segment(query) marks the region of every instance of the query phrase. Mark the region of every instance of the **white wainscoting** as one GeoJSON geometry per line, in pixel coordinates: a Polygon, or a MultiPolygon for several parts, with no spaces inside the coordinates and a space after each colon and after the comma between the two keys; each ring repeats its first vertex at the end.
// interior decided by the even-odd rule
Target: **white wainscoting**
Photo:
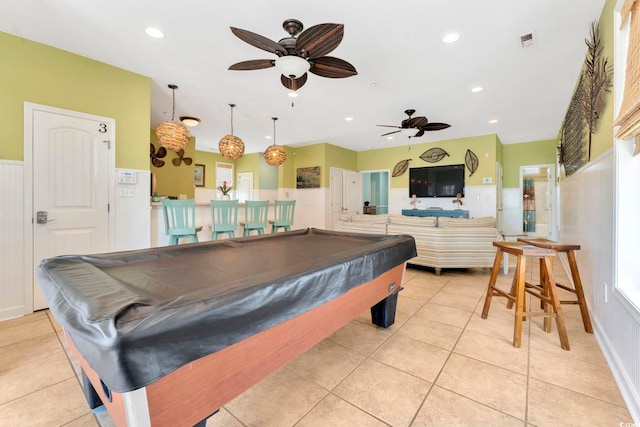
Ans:
{"type": "MultiPolygon", "coordinates": [[[[149,195],[150,189],[150,172],[143,170],[135,170],[125,169],[127,171],[136,173],[137,181],[135,185],[116,183],[115,212],[116,235],[115,250],[119,251],[150,248],[150,212],[151,208],[149,203],[150,199],[149,195]],[[134,195],[125,197],[121,196],[121,190],[126,190],[129,189],[134,189],[134,195]]],[[[116,177],[118,171],[124,169],[116,169],[116,177]]]]}
{"type": "Polygon", "coordinates": [[[581,250],[577,252],[577,260],[586,295],[595,325],[595,334],[612,371],[632,416],[636,421],[640,421],[640,315],[613,286],[614,208],[614,163],[611,149],[565,180],[560,183],[560,220],[559,241],[581,244],[581,250]]]}
{"type": "Polygon", "coordinates": [[[0,292],[0,320],[22,316],[27,310],[26,301],[31,299],[30,288],[25,290],[25,270],[24,266],[25,246],[28,242],[24,241],[23,231],[24,227],[24,169],[23,162],[0,160],[0,292]]]}
{"type": "MultiPolygon", "coordinates": [[[[495,185],[487,185],[483,186],[469,186],[465,187],[465,195],[461,209],[465,210],[469,210],[470,217],[476,218],[486,216],[491,216],[496,217],[496,189],[495,185]]],[[[389,195],[389,214],[401,214],[402,209],[411,209],[414,207],[409,204],[410,200],[408,193],[408,188],[391,188],[389,195]]],[[[439,207],[446,210],[456,209],[457,205],[451,202],[455,198],[418,198],[419,203],[417,205],[417,209],[426,209],[430,207],[439,207]]]]}

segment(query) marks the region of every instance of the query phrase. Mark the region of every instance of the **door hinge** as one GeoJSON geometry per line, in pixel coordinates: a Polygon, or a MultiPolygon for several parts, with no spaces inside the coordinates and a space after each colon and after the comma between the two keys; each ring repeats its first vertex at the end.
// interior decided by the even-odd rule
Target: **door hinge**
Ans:
{"type": "Polygon", "coordinates": [[[103,140],[103,143],[106,143],[108,147],[108,150],[110,150],[110,140],[103,140]]]}
{"type": "Polygon", "coordinates": [[[110,213],[110,203],[108,203],[107,206],[107,212],[110,213]]]}

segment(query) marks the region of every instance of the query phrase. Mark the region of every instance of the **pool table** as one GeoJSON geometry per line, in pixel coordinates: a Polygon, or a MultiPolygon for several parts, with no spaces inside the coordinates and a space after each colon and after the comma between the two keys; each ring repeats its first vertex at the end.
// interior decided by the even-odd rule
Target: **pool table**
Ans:
{"type": "Polygon", "coordinates": [[[277,234],[88,256],[60,256],[43,261],[37,270],[38,279],[54,317],[63,325],[70,348],[82,366],[85,395],[92,409],[104,403],[117,426],[183,426],[204,425],[208,417],[235,397],[343,326],[370,307],[373,324],[386,328],[392,324],[406,262],[417,254],[412,236],[367,235],[307,229],[277,234]]]}

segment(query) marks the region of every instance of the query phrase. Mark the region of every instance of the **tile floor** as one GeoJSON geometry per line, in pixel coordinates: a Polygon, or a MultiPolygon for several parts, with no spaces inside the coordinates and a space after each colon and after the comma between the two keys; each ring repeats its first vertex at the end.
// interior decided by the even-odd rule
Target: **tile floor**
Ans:
{"type": "MultiPolygon", "coordinates": [[[[490,270],[447,270],[439,277],[432,272],[409,268],[405,274],[404,289],[400,294],[395,324],[387,330],[372,326],[366,313],[229,403],[206,422],[208,426],[491,426],[616,426],[632,420],[593,335],[585,333],[577,306],[564,306],[572,351],[562,351],[556,332],[546,334],[541,330],[542,318],[534,318],[523,326],[523,345],[518,350],[512,346],[513,312],[506,309],[502,298],[495,298],[487,320],[479,318],[490,270]]],[[[92,414],[86,404],[76,375],[77,363],[69,358],[61,341],[61,328],[47,310],[21,318],[0,322],[0,426],[113,426],[107,413],[92,414]]],[[[506,287],[510,286],[511,276],[500,274],[499,281],[506,287]]]]}

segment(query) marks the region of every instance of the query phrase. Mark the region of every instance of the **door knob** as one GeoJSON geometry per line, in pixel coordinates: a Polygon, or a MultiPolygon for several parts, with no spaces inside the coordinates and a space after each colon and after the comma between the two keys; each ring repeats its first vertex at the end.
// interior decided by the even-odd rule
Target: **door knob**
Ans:
{"type": "Polygon", "coordinates": [[[46,211],[37,211],[36,218],[37,225],[38,224],[45,224],[49,222],[56,221],[54,220],[48,220],[48,212],[46,211]]]}

